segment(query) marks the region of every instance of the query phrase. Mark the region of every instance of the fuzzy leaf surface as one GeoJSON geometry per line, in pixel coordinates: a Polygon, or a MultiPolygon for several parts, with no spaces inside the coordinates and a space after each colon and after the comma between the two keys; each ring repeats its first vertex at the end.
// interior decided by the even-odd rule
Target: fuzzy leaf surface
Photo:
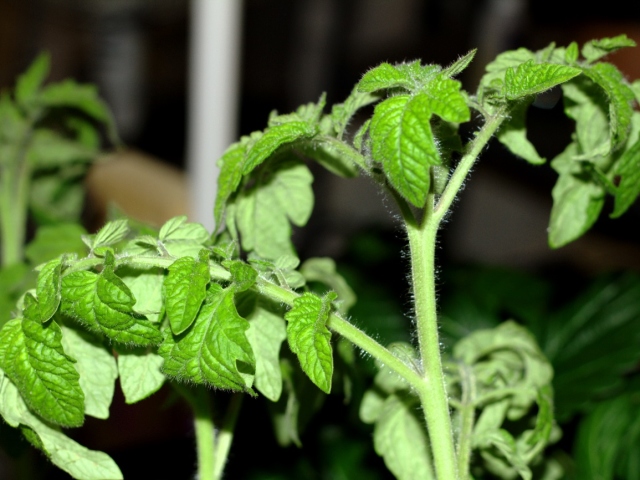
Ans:
{"type": "Polygon", "coordinates": [[[217,190],[214,211],[214,215],[216,231],[221,229],[223,217],[227,201],[239,186],[243,176],[243,167],[247,150],[246,142],[236,142],[227,148],[218,162],[220,169],[217,182],[217,190]]]}
{"type": "Polygon", "coordinates": [[[160,389],[166,379],[161,370],[162,365],[164,360],[160,355],[140,348],[130,350],[118,350],[118,356],[117,363],[120,380],[120,384],[127,404],[132,404],[144,399],[151,395],[160,389]]]}
{"type": "Polygon", "coordinates": [[[241,261],[230,261],[228,267],[232,277],[232,281],[236,292],[242,292],[247,290],[254,285],[258,276],[258,272],[250,265],[241,261]]]}
{"type": "Polygon", "coordinates": [[[429,166],[441,164],[441,160],[435,144],[430,125],[431,109],[428,95],[420,94],[413,97],[406,95],[394,96],[377,105],[371,122],[370,131],[372,142],[372,153],[374,160],[381,162],[389,180],[399,193],[415,206],[422,207],[426,200],[429,190],[430,179],[429,166]]]}
{"type": "MultiPolygon", "coordinates": [[[[57,323],[53,322],[43,325],[38,320],[26,318],[17,318],[7,323],[0,332],[0,367],[15,384],[30,407],[44,419],[55,424],[69,427],[80,426],[84,419],[84,396],[79,381],[79,375],[74,367],[73,360],[65,354],[62,344],[62,332],[57,323]]],[[[27,296],[26,301],[34,301],[33,297],[27,296]]]]}
{"type": "Polygon", "coordinates": [[[409,90],[413,85],[413,83],[408,75],[395,67],[388,63],[383,63],[365,73],[359,82],[356,87],[359,92],[370,93],[380,90],[401,87],[409,90]]]}
{"type": "Polygon", "coordinates": [[[522,158],[532,164],[537,165],[545,163],[546,159],[541,157],[531,142],[528,140],[525,122],[527,110],[531,102],[520,102],[510,111],[510,117],[503,125],[497,134],[498,140],[510,150],[513,154],[522,158]]]}
{"type": "Polygon", "coordinates": [[[240,233],[243,248],[248,251],[253,251],[261,257],[272,260],[284,255],[295,255],[291,241],[291,229],[290,222],[298,226],[306,225],[313,207],[312,174],[304,164],[288,162],[278,166],[275,171],[262,172],[253,189],[243,192],[238,199],[235,214],[235,222],[240,233]]]}
{"type": "Polygon", "coordinates": [[[249,327],[249,322],[238,315],[233,298],[234,293],[232,289],[223,289],[220,285],[212,283],[209,287],[205,300],[192,326],[181,335],[175,336],[168,332],[158,352],[164,359],[163,372],[181,381],[206,384],[216,388],[251,391],[243,374],[250,373],[255,369],[255,358],[250,344],[246,336],[246,331],[249,327]]]}
{"type": "Polygon", "coordinates": [[[285,320],[281,317],[258,305],[248,317],[250,327],[246,335],[251,345],[256,359],[255,376],[255,385],[257,390],[274,403],[278,401],[282,393],[283,381],[279,357],[281,345],[287,336],[285,320]]]}
{"type": "Polygon", "coordinates": [[[109,411],[115,388],[115,380],[118,375],[115,358],[96,338],[81,331],[66,326],[62,326],[63,337],[62,342],[66,353],[76,360],[74,366],[80,377],[79,382],[85,397],[84,408],[85,414],[90,415],[96,418],[105,419],[109,417],[109,411]]]}
{"type": "Polygon", "coordinates": [[[28,409],[16,386],[5,377],[0,370],[0,414],[8,424],[13,427],[26,426],[37,435],[38,443],[51,462],[74,478],[86,480],[122,480],[123,476],[115,462],[105,453],[88,449],[77,443],[65,435],[59,430],[45,423],[28,409]]]}
{"type": "Polygon", "coordinates": [[[136,315],[132,309],[136,301],[128,287],[113,271],[113,267],[108,266],[99,274],[87,271],[76,271],[62,278],[62,291],[61,312],[79,321],[95,332],[104,335],[114,341],[121,343],[145,346],[159,344],[162,340],[162,336],[159,330],[149,321],[136,315]]]}
{"type": "Polygon", "coordinates": [[[582,70],[577,68],[561,65],[545,63],[535,63],[532,59],[515,67],[507,68],[504,79],[504,92],[507,99],[512,100],[542,92],[567,81],[581,74],[582,70]]]}
{"type": "Polygon", "coordinates": [[[295,299],[293,308],[284,315],[287,322],[287,337],[291,351],[297,355],[303,370],[314,384],[326,393],[330,393],[333,370],[333,357],[331,343],[331,333],[325,325],[331,312],[331,303],[337,296],[331,292],[322,298],[307,292],[295,299]]]}
{"type": "Polygon", "coordinates": [[[60,303],[61,277],[61,259],[54,259],[43,266],[38,275],[36,288],[37,302],[37,318],[43,323],[47,322],[56,312],[60,303]]]}
{"type": "Polygon", "coordinates": [[[311,126],[306,122],[298,121],[300,122],[291,122],[271,127],[265,131],[264,135],[259,139],[255,143],[247,153],[243,168],[243,174],[247,175],[268,158],[280,147],[286,144],[305,138],[309,138],[316,134],[316,129],[311,126]]]}
{"type": "Polygon", "coordinates": [[[169,254],[175,257],[181,257],[187,255],[197,258],[200,251],[209,239],[209,234],[202,224],[189,222],[188,223],[186,215],[182,215],[173,218],[167,221],[161,228],[158,235],[159,240],[169,254]]]}
{"type": "Polygon", "coordinates": [[[585,43],[582,49],[582,54],[585,59],[590,62],[593,62],[619,49],[627,47],[633,47],[637,45],[633,40],[628,38],[624,33],[615,37],[592,40],[585,43]]]}
{"type": "Polygon", "coordinates": [[[91,245],[92,250],[102,247],[114,245],[124,239],[129,232],[128,221],[125,219],[121,219],[106,223],[95,235],[92,240],[91,245]]]}
{"type": "Polygon", "coordinates": [[[165,308],[163,299],[162,288],[165,277],[165,270],[161,268],[154,268],[143,270],[138,270],[123,268],[118,269],[122,279],[127,286],[136,300],[136,302],[133,307],[133,311],[137,314],[143,315],[153,323],[157,323],[161,320],[165,308]]]}
{"type": "Polygon", "coordinates": [[[385,399],[382,410],[376,421],[373,436],[375,452],[383,458],[388,469],[400,480],[409,480],[418,478],[428,480],[436,480],[431,460],[431,452],[426,432],[421,421],[416,414],[417,410],[417,402],[408,396],[392,394],[385,399]]]}
{"type": "Polygon", "coordinates": [[[193,322],[206,296],[206,288],[210,280],[208,257],[208,251],[204,250],[197,261],[191,257],[183,257],[176,260],[169,268],[169,272],[163,283],[163,296],[165,300],[166,311],[173,334],[178,335],[185,331],[193,322]]]}
{"type": "Polygon", "coordinates": [[[307,281],[315,281],[324,283],[337,293],[339,303],[339,311],[346,314],[356,301],[356,295],[344,278],[337,270],[335,263],[331,258],[325,257],[323,258],[311,258],[305,261],[301,267],[300,271],[307,281]]]}

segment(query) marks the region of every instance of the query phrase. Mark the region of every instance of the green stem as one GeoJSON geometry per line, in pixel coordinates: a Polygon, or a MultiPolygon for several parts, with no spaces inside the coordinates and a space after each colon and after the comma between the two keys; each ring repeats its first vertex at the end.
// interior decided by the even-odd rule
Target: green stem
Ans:
{"type": "Polygon", "coordinates": [[[198,480],[216,480],[215,471],[216,456],[215,439],[215,428],[212,417],[212,412],[209,393],[205,388],[196,388],[189,391],[189,394],[184,396],[188,399],[194,413],[194,424],[196,440],[196,444],[198,468],[198,480]]]}
{"type": "Polygon", "coordinates": [[[442,365],[438,335],[435,282],[435,243],[438,226],[432,215],[433,196],[429,195],[423,219],[420,225],[410,221],[406,224],[411,256],[411,267],[417,335],[423,368],[423,382],[425,386],[419,393],[430,439],[435,439],[431,443],[433,457],[437,478],[455,480],[458,476],[451,421],[442,365]]]}
{"type": "Polygon", "coordinates": [[[218,434],[215,450],[215,456],[214,477],[216,480],[221,479],[228,456],[233,438],[235,427],[244,396],[242,393],[234,393],[231,398],[224,418],[222,427],[218,434]]]}

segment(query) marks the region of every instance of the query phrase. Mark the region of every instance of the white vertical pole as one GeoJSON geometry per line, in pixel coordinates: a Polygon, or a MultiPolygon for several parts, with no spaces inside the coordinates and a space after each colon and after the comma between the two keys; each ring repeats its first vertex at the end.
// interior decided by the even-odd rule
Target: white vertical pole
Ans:
{"type": "Polygon", "coordinates": [[[213,208],[216,192],[218,169],[215,162],[237,135],[238,85],[239,79],[242,0],[191,0],[191,27],[190,50],[187,150],[187,174],[189,186],[191,207],[190,220],[200,222],[210,231],[214,229],[213,208]]]}

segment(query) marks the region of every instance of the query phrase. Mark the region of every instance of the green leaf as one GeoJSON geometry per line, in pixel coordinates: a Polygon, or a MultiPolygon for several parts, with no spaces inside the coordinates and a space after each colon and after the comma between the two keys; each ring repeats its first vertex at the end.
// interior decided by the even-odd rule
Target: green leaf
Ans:
{"type": "Polygon", "coordinates": [[[633,112],[632,105],[634,98],[633,92],[626,83],[621,73],[614,65],[607,63],[599,63],[591,67],[583,70],[588,77],[605,91],[609,101],[609,109],[610,137],[611,147],[614,151],[627,140],[631,123],[631,117],[633,112]]]}
{"type": "Polygon", "coordinates": [[[466,69],[470,63],[471,63],[477,52],[477,49],[471,49],[468,53],[461,57],[446,68],[442,70],[441,75],[444,77],[451,78],[457,75],[466,69]]]}
{"type": "Polygon", "coordinates": [[[164,360],[160,355],[144,349],[138,348],[131,350],[118,350],[118,357],[117,361],[121,387],[127,404],[132,404],[144,399],[159,390],[165,381],[165,377],[161,370],[164,360]]]}
{"type": "Polygon", "coordinates": [[[593,181],[590,175],[583,173],[579,163],[571,159],[576,150],[576,145],[571,143],[565,151],[553,160],[552,165],[560,174],[552,191],[553,203],[549,225],[549,243],[552,248],[559,248],[577,239],[589,229],[596,221],[604,204],[605,191],[603,187],[593,181]]]}
{"type": "Polygon", "coordinates": [[[233,289],[223,289],[220,285],[212,283],[209,287],[205,301],[191,327],[180,335],[174,336],[168,332],[158,352],[164,359],[163,372],[181,381],[208,385],[218,388],[252,392],[245,376],[252,373],[255,368],[255,358],[245,332],[249,327],[249,322],[238,315],[233,299],[234,293],[233,289]]]}
{"type": "Polygon", "coordinates": [[[73,139],[66,138],[51,130],[43,128],[34,129],[27,154],[27,159],[34,169],[49,169],[63,165],[74,163],[89,163],[93,161],[99,152],[95,149],[90,149],[73,139]]]}
{"type": "MultiPolygon", "coordinates": [[[[0,367],[15,384],[30,408],[47,421],[59,425],[71,427],[82,425],[84,418],[84,396],[79,383],[79,376],[70,357],[65,354],[62,345],[62,332],[57,323],[53,322],[43,325],[39,321],[26,318],[10,320],[0,331],[0,367]]],[[[35,300],[29,295],[24,299],[27,303],[35,300]]]]}
{"type": "Polygon", "coordinates": [[[356,86],[357,91],[364,93],[370,93],[380,90],[400,87],[409,90],[413,85],[413,83],[407,74],[399,70],[395,67],[388,63],[383,63],[365,73],[356,86]]]}
{"type": "Polygon", "coordinates": [[[356,296],[354,292],[343,277],[337,272],[335,262],[330,258],[310,258],[302,264],[300,271],[307,281],[315,281],[324,283],[337,293],[340,313],[346,314],[356,301],[356,296]]]}
{"type": "Polygon", "coordinates": [[[228,267],[232,277],[232,281],[236,292],[242,292],[247,290],[255,284],[258,274],[256,270],[245,262],[239,261],[229,261],[223,265],[228,267]]]}
{"type": "Polygon", "coordinates": [[[53,259],[43,266],[38,275],[36,288],[37,300],[37,319],[43,323],[51,319],[56,312],[60,303],[61,277],[61,269],[62,267],[60,259],[53,259]]]}
{"type": "Polygon", "coordinates": [[[513,154],[522,158],[532,164],[537,165],[545,163],[546,159],[540,156],[533,145],[527,138],[527,134],[525,122],[527,110],[532,101],[523,101],[516,104],[510,112],[510,117],[503,125],[497,134],[498,140],[510,150],[513,154]]]}
{"type": "Polygon", "coordinates": [[[165,301],[166,311],[173,334],[178,335],[185,331],[194,321],[202,303],[206,296],[206,288],[210,280],[208,257],[208,250],[202,250],[199,260],[195,260],[191,257],[183,257],[176,260],[169,268],[169,272],[163,283],[163,296],[165,301]]]}
{"type": "Polygon", "coordinates": [[[94,337],[84,332],[62,325],[62,344],[66,353],[76,360],[74,366],[80,377],[79,382],[85,397],[84,410],[85,414],[90,415],[96,418],[105,419],[109,417],[109,408],[111,404],[115,387],[115,380],[118,375],[116,361],[111,353],[94,337]]]}
{"type": "Polygon", "coordinates": [[[331,115],[331,119],[333,123],[334,131],[337,134],[338,140],[342,140],[344,134],[350,121],[357,111],[363,107],[373,103],[379,100],[379,96],[371,94],[367,92],[362,92],[358,90],[358,86],[356,86],[347,98],[342,104],[335,104],[332,108],[331,115]]]}
{"type": "Polygon", "coordinates": [[[516,49],[518,50],[504,52],[498,55],[495,60],[486,66],[486,74],[481,78],[479,91],[481,99],[483,101],[487,93],[484,91],[494,90],[499,86],[500,93],[504,83],[504,79],[506,71],[511,68],[516,68],[520,65],[528,61],[536,59],[536,55],[530,50],[523,48],[516,49]]]}
{"type": "Polygon", "coordinates": [[[625,150],[617,164],[616,163],[615,173],[620,179],[615,199],[614,210],[611,215],[612,218],[617,218],[627,211],[630,206],[635,202],[640,193],[640,138],[635,143],[625,150]]]}
{"type": "Polygon", "coordinates": [[[133,311],[138,314],[143,315],[152,322],[157,323],[164,317],[163,284],[165,277],[165,270],[162,268],[153,268],[145,270],[136,270],[125,267],[118,270],[122,280],[127,286],[136,300],[136,302],[133,307],[133,311]]]}
{"type": "Polygon", "coordinates": [[[183,215],[171,219],[164,224],[160,230],[158,235],[159,241],[167,252],[174,257],[190,256],[198,259],[199,253],[209,240],[209,234],[202,224],[187,222],[187,216],[183,215]]]}
{"type": "Polygon", "coordinates": [[[123,240],[129,232],[128,221],[124,218],[119,220],[111,221],[104,225],[93,237],[91,243],[91,247],[92,251],[100,247],[111,246],[123,240]]]}
{"type": "Polygon", "coordinates": [[[79,321],[95,332],[104,335],[114,341],[121,343],[145,346],[159,344],[162,340],[162,336],[158,329],[150,322],[134,313],[133,308],[136,301],[131,292],[124,282],[114,274],[113,267],[107,266],[99,275],[88,271],[77,271],[63,277],[62,282],[62,291],[61,312],[79,321]]]}
{"type": "Polygon", "coordinates": [[[244,192],[239,196],[235,213],[235,222],[240,233],[243,248],[248,251],[253,251],[262,258],[275,259],[283,255],[295,255],[292,243],[290,222],[298,226],[305,226],[313,207],[312,174],[304,164],[287,162],[278,166],[275,170],[261,172],[253,188],[244,192]]]}
{"type": "Polygon", "coordinates": [[[504,80],[504,93],[507,99],[513,100],[542,92],[562,83],[564,83],[582,73],[582,69],[567,66],[545,63],[535,63],[532,59],[515,67],[510,67],[506,69],[504,80]]]}
{"type": "Polygon", "coordinates": [[[0,370],[0,413],[7,423],[13,427],[26,426],[36,435],[39,445],[53,464],[75,478],[86,480],[122,480],[123,476],[115,462],[105,453],[87,449],[69,438],[60,431],[45,423],[29,411],[18,390],[7,378],[3,378],[0,370]]]}
{"type": "Polygon", "coordinates": [[[65,253],[70,254],[74,253],[81,257],[85,256],[87,253],[86,245],[81,241],[81,236],[87,233],[83,227],[77,224],[59,224],[55,225],[45,225],[38,228],[34,239],[26,246],[25,253],[26,258],[34,265],[38,265],[49,261],[65,253]]]}
{"type": "Polygon", "coordinates": [[[217,182],[217,190],[214,210],[214,214],[216,229],[218,232],[222,227],[223,217],[227,201],[238,188],[243,176],[243,169],[247,148],[246,142],[239,141],[233,144],[226,150],[218,162],[218,166],[220,169],[217,182]]]}
{"type": "Polygon", "coordinates": [[[39,225],[48,224],[55,224],[63,222],[78,222],[82,212],[85,192],[80,179],[87,168],[84,166],[73,166],[73,168],[65,169],[59,169],[56,175],[45,174],[33,176],[29,193],[30,210],[34,218],[39,225]]]}
{"type": "Polygon", "coordinates": [[[293,308],[285,314],[285,318],[288,322],[287,327],[287,337],[291,351],[297,355],[303,370],[314,384],[326,393],[330,393],[333,370],[333,359],[331,343],[331,333],[326,326],[331,310],[331,303],[336,297],[335,293],[331,292],[322,298],[309,293],[305,293],[294,300],[293,308]]]}
{"type": "Polygon", "coordinates": [[[418,415],[417,401],[414,397],[391,394],[385,401],[381,412],[376,422],[373,435],[375,452],[383,458],[388,469],[400,480],[410,480],[415,479],[436,480],[431,460],[431,452],[426,432],[418,415]]]}
{"type": "Polygon", "coordinates": [[[583,45],[582,52],[583,57],[589,62],[593,62],[615,51],[625,47],[633,47],[637,45],[634,40],[627,38],[626,33],[615,37],[589,41],[583,45]]]}
{"type": "Polygon", "coordinates": [[[429,97],[424,93],[415,96],[401,95],[392,97],[377,105],[371,122],[370,131],[372,142],[372,153],[374,160],[381,162],[389,181],[399,193],[414,205],[420,208],[424,205],[429,191],[430,177],[430,166],[440,164],[441,160],[435,144],[430,125],[431,109],[429,97]]]}
{"type": "Polygon", "coordinates": [[[311,126],[306,122],[292,122],[270,127],[264,133],[247,152],[245,161],[243,167],[243,174],[247,175],[267,159],[280,147],[298,140],[311,137],[316,134],[316,129],[311,126]]]}
{"type": "Polygon", "coordinates": [[[362,155],[347,144],[340,140],[332,137],[324,136],[317,136],[312,141],[303,143],[296,148],[301,153],[305,156],[315,160],[328,170],[336,175],[349,178],[357,176],[357,167],[366,168],[365,160],[362,155]]]}
{"type": "Polygon", "coordinates": [[[50,70],[50,56],[46,51],[39,54],[26,71],[18,77],[15,89],[15,96],[17,103],[23,107],[29,108],[36,100],[36,96],[48,74],[50,70]]]}
{"type": "Polygon", "coordinates": [[[273,402],[279,401],[282,391],[283,381],[279,358],[280,348],[287,335],[284,318],[275,314],[258,304],[254,310],[248,317],[250,327],[246,334],[251,345],[256,359],[255,376],[255,383],[256,389],[273,402]]]}
{"type": "Polygon", "coordinates": [[[578,44],[574,41],[569,44],[565,51],[564,59],[566,63],[570,64],[574,64],[577,62],[579,55],[579,49],[578,44]]]}

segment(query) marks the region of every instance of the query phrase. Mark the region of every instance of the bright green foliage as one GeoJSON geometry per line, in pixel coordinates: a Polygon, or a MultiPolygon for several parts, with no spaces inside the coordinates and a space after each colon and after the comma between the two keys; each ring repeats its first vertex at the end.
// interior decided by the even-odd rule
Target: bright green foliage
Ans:
{"type": "Polygon", "coordinates": [[[163,283],[165,279],[165,273],[163,269],[157,267],[143,270],[138,270],[125,267],[119,269],[122,280],[136,299],[133,310],[136,314],[143,315],[152,322],[157,323],[163,318],[165,306],[163,296],[163,283]]]}
{"type": "Polygon", "coordinates": [[[540,93],[562,83],[564,83],[581,74],[581,69],[554,64],[547,64],[535,63],[532,59],[515,67],[510,67],[506,69],[504,80],[504,91],[505,95],[508,100],[515,100],[523,97],[540,93]]]}
{"type": "Polygon", "coordinates": [[[93,252],[102,247],[107,247],[112,246],[123,240],[129,232],[128,222],[124,219],[109,222],[104,226],[94,235],[85,237],[87,245],[90,249],[93,252]]]}
{"type": "Polygon", "coordinates": [[[169,272],[163,283],[163,294],[166,307],[166,311],[173,334],[178,335],[184,332],[193,322],[206,296],[206,288],[209,283],[208,252],[202,249],[200,257],[197,261],[190,257],[183,257],[175,261],[169,268],[169,272]]]}
{"type": "Polygon", "coordinates": [[[510,150],[514,154],[526,160],[530,163],[536,165],[545,163],[546,159],[540,156],[531,142],[527,138],[525,121],[527,110],[531,102],[530,100],[523,100],[515,105],[510,113],[510,118],[506,121],[504,125],[497,135],[498,140],[510,150]]]}
{"type": "Polygon", "coordinates": [[[411,89],[414,85],[409,76],[402,72],[397,68],[387,63],[383,63],[367,72],[362,78],[358,84],[358,91],[368,93],[386,89],[397,88],[411,89]]]}
{"type": "Polygon", "coordinates": [[[133,310],[135,299],[126,285],[113,271],[113,267],[107,265],[99,275],[88,271],[80,271],[71,273],[62,278],[61,303],[61,312],[77,320],[93,332],[104,335],[114,341],[126,344],[143,345],[153,345],[161,342],[162,336],[158,329],[149,321],[136,315],[133,310]]]}
{"type": "Polygon", "coordinates": [[[230,271],[236,292],[242,292],[247,290],[255,284],[257,277],[257,271],[249,265],[240,261],[231,261],[227,264],[230,271]]]}
{"type": "Polygon", "coordinates": [[[253,251],[262,258],[275,259],[283,255],[294,255],[294,250],[290,239],[291,233],[290,222],[298,226],[305,225],[313,209],[312,175],[304,164],[287,162],[279,166],[276,170],[262,173],[251,190],[243,192],[237,200],[235,212],[235,222],[241,235],[242,247],[248,251],[253,251]]]}
{"type": "Polygon", "coordinates": [[[75,360],[74,366],[80,377],[79,381],[84,395],[84,413],[97,418],[105,419],[109,417],[109,409],[114,393],[115,383],[118,373],[114,357],[95,337],[78,329],[62,326],[63,337],[62,342],[65,353],[75,360]]]}
{"type": "Polygon", "coordinates": [[[122,349],[118,351],[117,366],[120,383],[125,399],[126,403],[130,404],[135,403],[146,398],[156,392],[164,384],[165,378],[161,370],[164,359],[151,351],[145,350],[141,348],[130,350],[126,350],[122,349]]]}
{"type": "Polygon", "coordinates": [[[74,478],[86,480],[121,480],[123,476],[115,462],[105,453],[90,450],[80,445],[66,436],[57,429],[44,422],[30,411],[18,390],[0,370],[0,414],[8,424],[14,427],[22,426],[28,428],[35,435],[42,450],[57,467],[65,471],[74,478]]]}
{"type": "Polygon", "coordinates": [[[334,261],[330,258],[312,258],[305,261],[300,268],[300,272],[308,282],[320,282],[326,284],[333,291],[337,294],[338,298],[336,302],[340,313],[346,314],[349,310],[356,302],[356,295],[343,277],[338,272],[334,261]]]}
{"type": "Polygon", "coordinates": [[[36,291],[37,297],[36,319],[44,323],[51,319],[57,310],[60,303],[61,275],[61,263],[60,259],[53,259],[42,267],[38,275],[36,291]]]}
{"type": "Polygon", "coordinates": [[[79,383],[79,375],[74,366],[74,360],[65,354],[62,345],[62,331],[55,321],[43,326],[38,320],[26,318],[10,320],[0,331],[0,367],[14,383],[31,409],[46,420],[54,424],[71,427],[82,425],[84,418],[84,396],[79,383]]]}
{"type": "Polygon", "coordinates": [[[247,318],[251,326],[247,332],[247,337],[252,347],[256,359],[255,376],[255,386],[258,391],[270,400],[274,402],[278,401],[282,392],[283,381],[279,358],[281,345],[287,336],[286,328],[284,319],[259,305],[253,311],[247,318]]]}
{"type": "Polygon", "coordinates": [[[589,62],[593,62],[600,59],[605,56],[622,48],[636,46],[636,43],[624,34],[610,38],[605,38],[597,40],[592,40],[586,43],[585,44],[582,49],[582,56],[589,62]]]}
{"type": "Polygon", "coordinates": [[[209,238],[209,234],[201,224],[195,223],[187,222],[187,217],[183,215],[171,219],[162,226],[158,234],[158,240],[161,252],[166,252],[174,257],[189,256],[198,258],[199,253],[206,244],[209,238]]]}
{"type": "Polygon", "coordinates": [[[63,254],[75,254],[79,256],[84,256],[87,252],[87,247],[81,239],[82,235],[86,235],[86,230],[79,225],[73,224],[60,224],[56,225],[48,225],[40,227],[37,231],[34,239],[25,247],[25,257],[34,265],[39,265],[55,258],[63,254]]]}
{"type": "Polygon", "coordinates": [[[375,424],[373,439],[376,453],[384,458],[386,466],[400,480],[409,480],[417,478],[428,480],[436,480],[433,469],[427,436],[418,414],[418,400],[409,396],[392,394],[385,399],[378,419],[375,424]]]}
{"type": "Polygon", "coordinates": [[[302,368],[314,384],[326,393],[330,393],[333,370],[333,357],[331,343],[331,333],[326,326],[326,322],[331,311],[331,303],[338,296],[331,292],[322,298],[306,293],[295,299],[293,308],[284,316],[287,321],[287,337],[291,351],[297,355],[302,368]]]}
{"type": "MultiPolygon", "coordinates": [[[[621,216],[633,203],[640,194],[640,138],[636,135],[631,147],[622,154],[615,168],[615,174],[620,180],[615,197],[615,201],[614,210],[611,215],[614,218],[621,216]]],[[[640,131],[640,115],[634,115],[634,119],[635,131],[640,131]]]]}
{"type": "Polygon", "coordinates": [[[249,322],[238,315],[233,299],[234,291],[230,289],[224,289],[217,284],[210,284],[206,298],[194,322],[189,329],[182,334],[175,336],[167,331],[165,339],[158,352],[165,360],[162,370],[166,374],[181,381],[208,385],[218,388],[252,392],[251,387],[243,374],[252,374],[255,369],[255,358],[250,344],[246,336],[246,331],[249,327],[249,322]]]}

